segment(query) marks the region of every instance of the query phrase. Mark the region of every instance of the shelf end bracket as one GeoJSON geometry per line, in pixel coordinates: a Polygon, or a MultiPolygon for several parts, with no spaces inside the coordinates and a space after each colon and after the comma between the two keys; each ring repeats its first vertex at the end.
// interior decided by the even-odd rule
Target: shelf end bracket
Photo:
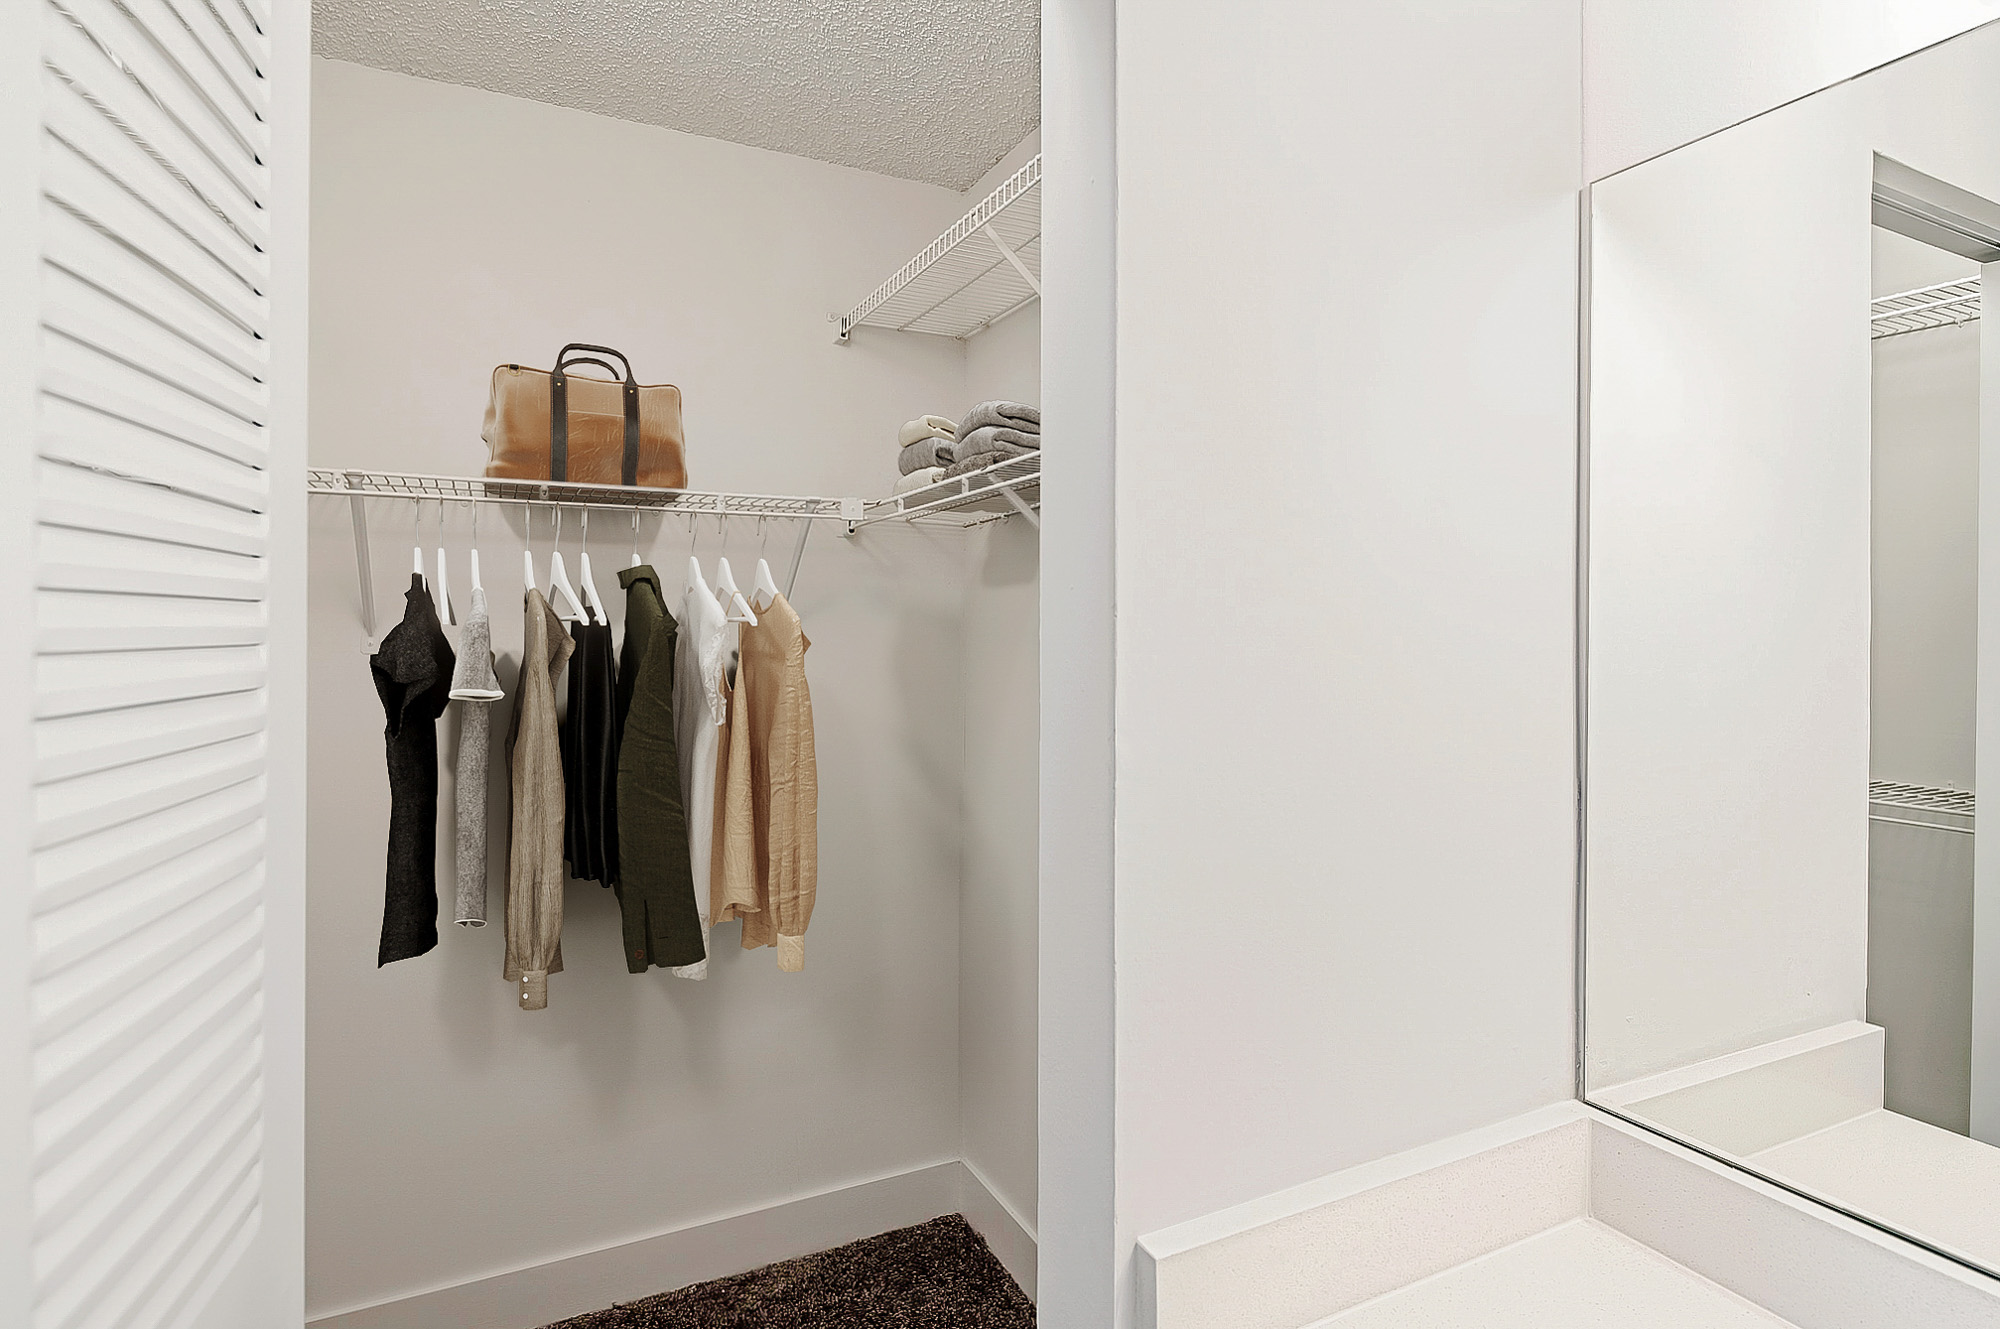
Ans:
{"type": "MultiPolygon", "coordinates": [[[[377,649],[377,625],[365,501],[365,496],[358,491],[349,494],[350,510],[356,555],[360,608],[366,638],[364,652],[371,654],[377,649]]],[[[352,472],[343,474],[343,484],[350,489],[355,489],[352,472]]]]}
{"type": "Polygon", "coordinates": [[[1008,502],[1038,530],[1040,525],[1038,513],[1020,497],[1015,488],[1010,486],[1002,491],[1008,502]]]}
{"type": "Polygon", "coordinates": [[[1037,297],[1041,296],[1042,290],[1040,283],[1013,249],[1009,247],[989,222],[980,229],[1035,293],[1037,297]]]}

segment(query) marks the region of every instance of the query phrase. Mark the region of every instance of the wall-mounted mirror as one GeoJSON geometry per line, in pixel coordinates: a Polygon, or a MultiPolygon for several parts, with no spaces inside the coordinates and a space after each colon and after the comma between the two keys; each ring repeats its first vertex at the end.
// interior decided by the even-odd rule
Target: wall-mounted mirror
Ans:
{"type": "Polygon", "coordinates": [[[1600,181],[1590,191],[1584,572],[1583,1093],[1591,1102],[1972,1265],[2000,1275],[2000,839],[1974,830],[1977,791],[2000,788],[2000,320],[1980,319],[1981,289],[2000,278],[2000,28],[1993,24],[1600,181]]]}

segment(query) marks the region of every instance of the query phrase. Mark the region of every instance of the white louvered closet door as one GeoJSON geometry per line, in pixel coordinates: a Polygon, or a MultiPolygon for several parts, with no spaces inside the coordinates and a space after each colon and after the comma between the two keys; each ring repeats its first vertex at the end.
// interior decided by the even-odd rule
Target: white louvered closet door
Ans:
{"type": "Polygon", "coordinates": [[[34,1329],[156,1329],[192,1325],[259,1231],[263,1188],[271,522],[270,16],[264,0],[15,0],[40,44],[38,349],[35,363],[31,882],[28,960],[31,1216],[28,1269],[34,1329]]]}

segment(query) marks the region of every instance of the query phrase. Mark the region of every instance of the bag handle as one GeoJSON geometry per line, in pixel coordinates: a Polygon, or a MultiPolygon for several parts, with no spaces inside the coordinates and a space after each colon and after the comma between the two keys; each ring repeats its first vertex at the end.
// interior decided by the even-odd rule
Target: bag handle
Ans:
{"type": "Polygon", "coordinates": [[[640,430],[638,387],[627,357],[613,348],[583,343],[571,343],[562,347],[551,375],[551,425],[550,480],[563,483],[567,478],[568,426],[566,368],[573,364],[594,364],[614,374],[619,370],[605,361],[589,356],[571,356],[572,351],[586,351],[614,357],[624,366],[623,394],[624,442],[620,482],[627,487],[636,486],[640,430]]]}
{"type": "Polygon", "coordinates": [[[583,356],[573,356],[561,362],[561,368],[567,378],[567,370],[577,365],[593,365],[604,369],[615,376],[623,372],[620,368],[607,361],[593,357],[583,356]]]}

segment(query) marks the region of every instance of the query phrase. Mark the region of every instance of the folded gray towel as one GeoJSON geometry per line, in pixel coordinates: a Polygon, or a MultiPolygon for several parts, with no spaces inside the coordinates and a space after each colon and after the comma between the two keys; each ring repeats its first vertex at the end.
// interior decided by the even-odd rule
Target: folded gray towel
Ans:
{"type": "Polygon", "coordinates": [[[901,448],[898,462],[899,472],[905,475],[938,466],[947,465],[952,462],[953,441],[949,438],[928,438],[901,448]]]}
{"type": "Polygon", "coordinates": [[[984,470],[996,462],[1002,462],[1011,456],[1020,456],[1020,452],[979,452],[959,462],[953,462],[944,469],[944,474],[938,477],[944,480],[979,470],[984,470]]]}
{"type": "Polygon", "coordinates": [[[996,400],[981,403],[972,407],[958,426],[957,435],[960,440],[983,428],[995,426],[1039,434],[1040,415],[1038,408],[1015,402],[996,400]]]}
{"type": "Polygon", "coordinates": [[[1039,434],[1009,428],[989,425],[963,435],[951,445],[950,460],[954,462],[987,452],[1005,450],[1010,456],[1036,450],[1039,446],[1039,434]]]}

